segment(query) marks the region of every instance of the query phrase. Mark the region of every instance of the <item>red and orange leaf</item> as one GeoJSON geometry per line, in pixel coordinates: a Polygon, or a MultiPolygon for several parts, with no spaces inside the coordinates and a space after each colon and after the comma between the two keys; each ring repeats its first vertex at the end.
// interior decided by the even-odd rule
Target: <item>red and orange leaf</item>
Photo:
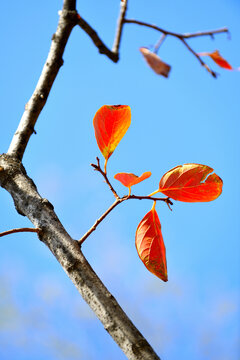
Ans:
{"type": "Polygon", "coordinates": [[[168,64],[164,63],[158,56],[158,55],[152,52],[148,49],[144,47],[142,47],[139,49],[148,64],[152,69],[154,72],[167,78],[170,70],[171,68],[168,64]]]}
{"type": "Polygon", "coordinates": [[[131,122],[131,111],[129,106],[125,105],[111,105],[113,106],[104,105],[97,111],[94,117],[93,122],[94,127],[95,131],[95,135],[99,148],[106,160],[108,160],[111,155],[125,134],[129,127],[131,122]]]}
{"type": "Polygon", "coordinates": [[[213,51],[215,52],[209,53],[201,53],[197,55],[202,56],[207,56],[211,57],[214,62],[221,67],[229,70],[233,70],[233,68],[220,54],[218,50],[213,51]]]}
{"type": "Polygon", "coordinates": [[[125,186],[129,188],[130,187],[137,184],[150,177],[151,176],[151,172],[145,172],[140,176],[138,176],[132,173],[117,173],[114,177],[115,179],[119,181],[125,186]]]}
{"type": "Polygon", "coordinates": [[[161,279],[166,282],[168,279],[167,271],[166,252],[165,247],[161,231],[161,225],[156,211],[154,205],[153,208],[147,213],[139,224],[136,231],[135,242],[136,248],[139,256],[142,261],[148,270],[161,279]]]}
{"type": "Polygon", "coordinates": [[[159,186],[159,191],[171,198],[177,200],[187,202],[204,202],[211,201],[215,199],[220,195],[222,191],[222,187],[223,183],[220,177],[214,173],[210,175],[209,174],[213,172],[212,168],[205,165],[197,164],[185,164],[176,167],[164,174],[160,181],[159,186]]]}

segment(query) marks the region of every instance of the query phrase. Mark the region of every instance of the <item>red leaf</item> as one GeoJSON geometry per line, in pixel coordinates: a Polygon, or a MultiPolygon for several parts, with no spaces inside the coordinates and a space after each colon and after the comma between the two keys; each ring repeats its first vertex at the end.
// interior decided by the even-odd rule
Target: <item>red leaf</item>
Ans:
{"type": "Polygon", "coordinates": [[[131,111],[129,106],[125,105],[114,105],[112,106],[104,105],[97,111],[94,117],[93,122],[94,127],[95,131],[95,135],[99,148],[106,160],[108,160],[111,155],[125,134],[131,122],[131,111]]]}
{"type": "Polygon", "coordinates": [[[114,176],[114,178],[121,182],[123,185],[129,188],[132,186],[137,184],[150,177],[151,176],[151,172],[145,172],[140,176],[138,176],[131,173],[119,173],[114,176]]]}
{"type": "Polygon", "coordinates": [[[161,279],[166,282],[168,280],[167,269],[166,256],[166,252],[164,243],[161,231],[161,225],[154,205],[153,208],[147,213],[139,224],[136,231],[135,242],[137,251],[140,258],[148,270],[161,279]]]}
{"type": "Polygon", "coordinates": [[[214,173],[210,175],[209,174],[214,170],[206,165],[196,164],[185,164],[176,167],[167,172],[161,179],[159,185],[159,191],[171,198],[177,200],[187,202],[204,202],[211,201],[215,199],[220,195],[222,191],[222,187],[223,183],[220,177],[214,173]]]}
{"type": "Polygon", "coordinates": [[[215,52],[209,53],[200,53],[197,55],[202,56],[207,56],[211,57],[214,62],[221,67],[229,70],[233,70],[232,66],[221,56],[218,50],[213,51],[215,52]]]}
{"type": "Polygon", "coordinates": [[[139,49],[148,64],[154,71],[154,72],[167,78],[170,70],[171,68],[168,64],[164,63],[156,54],[152,52],[148,49],[144,47],[142,47],[139,49]]]}

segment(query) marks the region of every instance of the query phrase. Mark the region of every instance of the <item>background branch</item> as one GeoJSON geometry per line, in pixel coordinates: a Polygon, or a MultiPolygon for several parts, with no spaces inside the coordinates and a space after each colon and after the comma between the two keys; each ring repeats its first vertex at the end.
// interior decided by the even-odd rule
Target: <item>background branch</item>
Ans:
{"type": "MultiPolygon", "coordinates": [[[[165,37],[161,38],[159,42],[161,46],[162,42],[167,35],[172,36],[180,40],[187,48],[198,60],[203,67],[215,78],[217,77],[217,73],[210,69],[210,68],[200,57],[189,45],[186,41],[186,39],[188,39],[203,36],[209,36],[213,37],[213,35],[223,33],[229,33],[229,31],[226,27],[219,29],[207,31],[198,32],[194,33],[188,33],[182,34],[169,31],[152,24],[132,19],[126,19],[125,18],[124,23],[130,23],[151,28],[158,31],[162,33],[165,37]]],[[[159,46],[158,42],[155,48],[155,52],[158,50],[159,46]]]]}

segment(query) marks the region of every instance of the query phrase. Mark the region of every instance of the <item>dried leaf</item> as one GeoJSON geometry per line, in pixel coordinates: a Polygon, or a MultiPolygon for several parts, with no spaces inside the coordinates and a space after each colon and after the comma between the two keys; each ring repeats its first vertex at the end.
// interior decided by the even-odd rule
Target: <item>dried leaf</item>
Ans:
{"type": "Polygon", "coordinates": [[[214,173],[210,175],[209,174],[213,172],[213,169],[205,165],[197,164],[185,164],[176,167],[164,174],[160,181],[159,186],[159,191],[171,198],[177,200],[187,202],[204,202],[211,201],[215,199],[220,195],[222,191],[222,187],[223,183],[220,177],[214,173]]]}
{"type": "Polygon", "coordinates": [[[171,68],[168,64],[164,63],[156,54],[152,52],[148,49],[144,47],[142,47],[139,49],[148,64],[154,71],[154,72],[167,78],[170,70],[171,68]]]}
{"type": "Polygon", "coordinates": [[[148,270],[161,279],[166,282],[168,280],[167,269],[166,256],[166,252],[164,243],[161,231],[161,225],[154,205],[153,208],[147,213],[139,224],[136,231],[135,242],[137,251],[140,258],[148,270]]]}
{"type": "Polygon", "coordinates": [[[114,178],[121,182],[123,185],[129,188],[132,186],[137,184],[150,177],[151,176],[151,172],[145,172],[140,176],[138,176],[134,174],[130,173],[119,173],[114,176],[114,178]]]}
{"type": "Polygon", "coordinates": [[[95,135],[99,148],[106,160],[108,160],[111,155],[125,134],[130,125],[131,121],[131,111],[129,106],[125,105],[111,105],[113,106],[104,105],[97,111],[94,117],[93,122],[94,127],[95,131],[95,135]]]}
{"type": "Polygon", "coordinates": [[[221,67],[229,70],[233,70],[233,68],[220,54],[218,50],[213,51],[215,52],[209,53],[200,53],[197,55],[202,56],[207,56],[211,57],[214,62],[221,67]]]}

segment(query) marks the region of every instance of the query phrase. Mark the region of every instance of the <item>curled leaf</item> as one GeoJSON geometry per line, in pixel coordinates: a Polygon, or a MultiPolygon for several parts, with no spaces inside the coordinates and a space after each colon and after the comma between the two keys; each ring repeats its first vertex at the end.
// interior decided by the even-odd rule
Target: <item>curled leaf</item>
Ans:
{"type": "Polygon", "coordinates": [[[140,176],[138,176],[134,174],[130,173],[119,173],[114,176],[115,179],[119,181],[125,186],[129,188],[132,186],[137,184],[150,177],[151,176],[151,172],[145,172],[140,176]]]}
{"type": "Polygon", "coordinates": [[[147,213],[139,224],[136,231],[135,242],[136,248],[139,256],[142,261],[148,270],[161,279],[166,282],[168,279],[167,271],[166,252],[164,243],[161,231],[161,225],[154,205],[153,208],[147,213]]]}
{"type": "Polygon", "coordinates": [[[214,173],[210,175],[209,174],[213,172],[212,168],[208,166],[199,164],[190,164],[192,163],[178,166],[168,171],[161,179],[159,185],[159,191],[171,198],[177,200],[187,202],[206,202],[211,201],[215,199],[220,195],[222,191],[222,187],[223,183],[220,177],[214,173]]]}
{"type": "Polygon", "coordinates": [[[168,64],[164,63],[159,57],[158,55],[152,52],[148,49],[144,47],[142,47],[139,49],[148,64],[153,70],[154,72],[167,78],[170,70],[171,68],[168,64]]]}
{"type": "Polygon", "coordinates": [[[104,105],[97,111],[95,115],[93,120],[93,124],[95,131],[95,135],[97,142],[99,148],[106,160],[107,161],[121,140],[125,134],[130,125],[131,121],[131,111],[129,106],[125,105],[111,105],[113,106],[104,105]]]}
{"type": "Polygon", "coordinates": [[[233,68],[220,54],[218,50],[213,51],[215,52],[209,53],[208,52],[202,53],[197,54],[200,56],[207,56],[211,57],[214,62],[221,67],[229,70],[233,70],[233,68]]]}

